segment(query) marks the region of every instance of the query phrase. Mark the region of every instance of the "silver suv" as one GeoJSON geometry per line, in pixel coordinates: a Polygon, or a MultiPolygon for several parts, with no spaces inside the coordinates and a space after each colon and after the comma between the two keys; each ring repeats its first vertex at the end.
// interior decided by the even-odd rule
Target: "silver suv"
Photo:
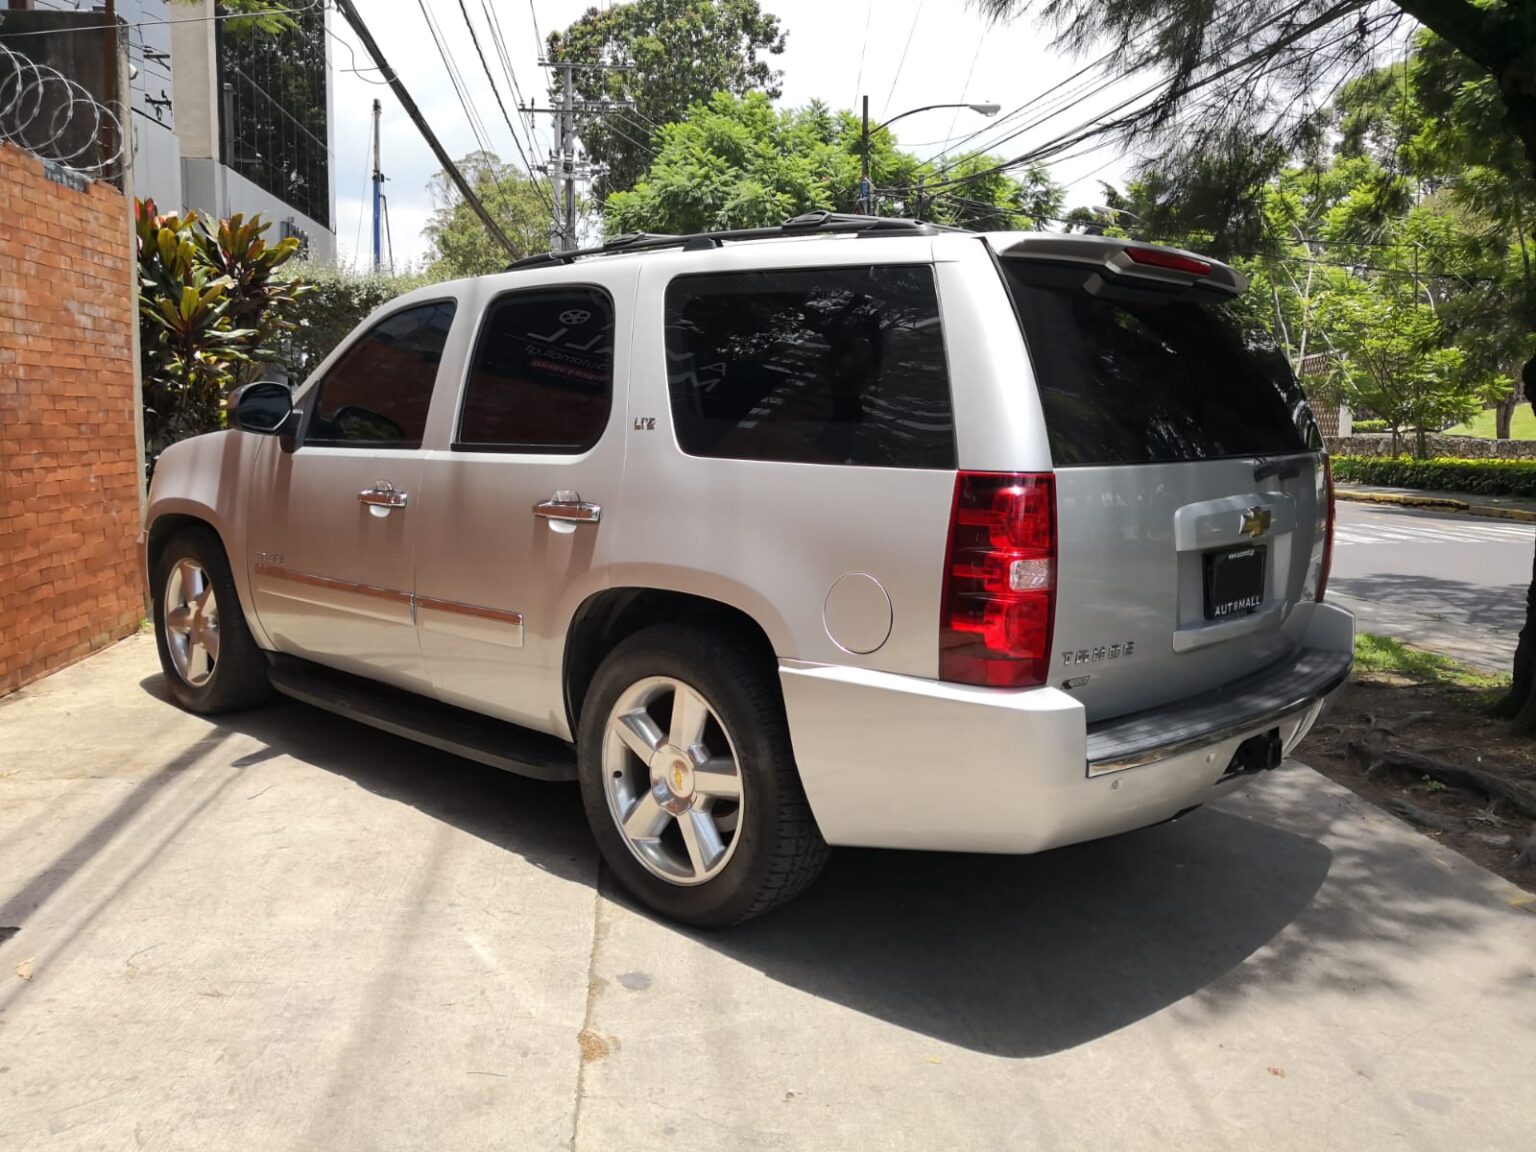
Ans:
{"type": "Polygon", "coordinates": [[[261,382],[231,396],[231,430],[177,444],[158,460],[143,541],[164,675],[182,706],[210,713],[256,704],[272,689],[516,773],[579,781],[593,833],[614,876],[651,909],[696,925],[734,924],[787,900],[814,880],[833,844],[1025,854],[1165,822],[1282,762],[1350,670],[1353,618],[1324,601],[1333,515],[1327,462],[1308,408],[1285,364],[1242,321],[1239,273],[1192,253],[1092,236],[941,231],[913,222],[815,214],[775,228],[685,237],[627,237],[594,251],[531,258],[501,274],[420,289],[379,309],[297,389],[261,382]]]}

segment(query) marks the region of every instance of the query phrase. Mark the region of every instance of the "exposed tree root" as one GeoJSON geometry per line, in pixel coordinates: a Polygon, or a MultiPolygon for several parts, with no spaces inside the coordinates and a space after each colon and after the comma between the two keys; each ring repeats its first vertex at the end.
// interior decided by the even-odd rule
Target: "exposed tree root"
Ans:
{"type": "Polygon", "coordinates": [[[1360,741],[1350,741],[1348,747],[1349,756],[1366,765],[1367,776],[1375,776],[1384,770],[1395,770],[1418,776],[1427,776],[1449,786],[1480,793],[1492,799],[1499,799],[1528,819],[1536,819],[1536,791],[1491,772],[1450,763],[1407,751],[1370,746],[1360,741]]]}

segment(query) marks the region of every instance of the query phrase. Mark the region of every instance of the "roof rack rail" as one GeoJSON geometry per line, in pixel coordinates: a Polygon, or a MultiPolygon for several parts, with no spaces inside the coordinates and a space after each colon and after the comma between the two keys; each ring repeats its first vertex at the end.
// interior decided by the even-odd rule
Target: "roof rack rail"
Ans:
{"type": "Polygon", "coordinates": [[[760,240],[810,234],[907,235],[936,235],[941,228],[917,220],[836,213],[820,210],[799,215],[779,225],[755,228],[696,233],[685,235],[645,233],[629,233],[618,236],[598,246],[559,252],[540,253],[512,262],[504,271],[510,271],[566,264],[582,258],[633,251],[678,248],[689,251],[720,247],[725,242],[760,240]]]}

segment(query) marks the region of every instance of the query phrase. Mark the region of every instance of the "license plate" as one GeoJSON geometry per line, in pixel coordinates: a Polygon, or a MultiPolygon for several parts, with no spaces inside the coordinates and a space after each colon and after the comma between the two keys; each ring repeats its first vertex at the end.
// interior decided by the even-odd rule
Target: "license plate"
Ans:
{"type": "Polygon", "coordinates": [[[1232,618],[1250,613],[1261,605],[1263,598],[1266,545],[1252,545],[1233,549],[1209,552],[1204,555],[1204,607],[1206,620],[1214,620],[1232,618]]]}

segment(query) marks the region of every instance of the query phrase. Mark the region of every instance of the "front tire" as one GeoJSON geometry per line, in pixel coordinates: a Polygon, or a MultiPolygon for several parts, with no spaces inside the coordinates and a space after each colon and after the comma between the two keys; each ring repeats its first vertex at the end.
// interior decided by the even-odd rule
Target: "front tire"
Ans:
{"type": "Polygon", "coordinates": [[[271,695],[266,660],[248,629],[229,565],[219,538],[207,527],[190,527],[175,534],[157,557],[152,577],[155,634],[162,669],[172,698],[186,710],[206,715],[245,709],[262,703],[271,695]]]}
{"type": "Polygon", "coordinates": [[[615,647],[599,668],[584,702],[578,733],[578,770],[587,816],[603,858],[621,885],[645,905],[672,919],[702,928],[738,924],[792,899],[818,876],[829,854],[799,783],[779,690],[769,671],[745,655],[739,636],[677,625],[660,625],[634,635],[615,647]]]}

